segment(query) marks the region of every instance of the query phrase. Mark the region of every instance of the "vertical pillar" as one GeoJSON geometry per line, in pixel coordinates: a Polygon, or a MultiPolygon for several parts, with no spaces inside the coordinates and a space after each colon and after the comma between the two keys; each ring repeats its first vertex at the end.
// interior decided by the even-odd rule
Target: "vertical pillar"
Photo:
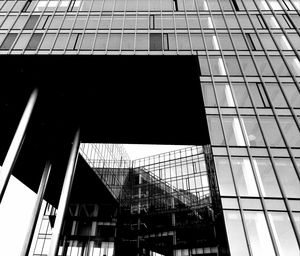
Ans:
{"type": "Polygon", "coordinates": [[[38,193],[35,205],[33,211],[32,215],[31,220],[28,227],[27,235],[24,242],[22,251],[21,256],[27,256],[29,253],[34,233],[39,215],[43,200],[44,195],[46,188],[51,168],[51,165],[49,161],[48,161],[45,166],[42,176],[38,191],[38,193]]]}
{"type": "Polygon", "coordinates": [[[11,174],[19,152],[25,137],[25,133],[31,114],[37,98],[38,91],[36,88],[32,93],[29,99],[18,126],[13,139],[10,146],[7,154],[4,161],[2,168],[0,172],[0,204],[1,202],[5,191],[11,174]]]}
{"type": "Polygon", "coordinates": [[[141,221],[140,217],[141,211],[141,202],[142,198],[141,192],[142,192],[141,188],[142,180],[141,169],[138,174],[138,214],[137,231],[137,256],[141,255],[140,254],[140,233],[141,221]]]}
{"type": "Polygon", "coordinates": [[[172,212],[171,215],[172,220],[173,234],[172,239],[173,247],[172,245],[173,249],[173,256],[177,255],[176,254],[176,249],[174,249],[176,245],[176,224],[175,207],[175,199],[173,196],[171,199],[172,212]]]}
{"type": "Polygon", "coordinates": [[[71,191],[73,181],[75,172],[76,165],[78,156],[79,140],[79,136],[80,132],[79,129],[78,129],[75,135],[68,163],[61,194],[58,207],[55,223],[52,235],[51,244],[50,249],[49,256],[56,256],[56,255],[58,251],[60,235],[62,227],[63,221],[67,207],[71,191]]]}

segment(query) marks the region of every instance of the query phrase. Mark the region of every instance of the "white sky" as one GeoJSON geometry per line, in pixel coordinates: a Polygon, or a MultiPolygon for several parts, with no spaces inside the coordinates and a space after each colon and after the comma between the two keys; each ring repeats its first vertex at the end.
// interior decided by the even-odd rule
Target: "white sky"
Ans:
{"type": "Polygon", "coordinates": [[[189,147],[192,145],[164,145],[144,144],[123,144],[131,160],[135,160],[136,159],[150,156],[167,152],[177,150],[183,148],[189,147]]]}
{"type": "Polygon", "coordinates": [[[0,255],[19,256],[21,252],[25,236],[26,236],[27,226],[29,222],[36,198],[36,194],[14,177],[12,176],[9,181],[5,194],[2,201],[0,205],[0,255]]]}
{"type": "MultiPolygon", "coordinates": [[[[28,225],[34,205],[36,197],[36,194],[14,177],[12,176],[9,181],[6,191],[0,206],[0,255],[15,256],[19,256],[21,252],[28,225]]],[[[179,149],[190,146],[162,145],[129,144],[123,144],[129,156],[132,160],[179,149]]]]}

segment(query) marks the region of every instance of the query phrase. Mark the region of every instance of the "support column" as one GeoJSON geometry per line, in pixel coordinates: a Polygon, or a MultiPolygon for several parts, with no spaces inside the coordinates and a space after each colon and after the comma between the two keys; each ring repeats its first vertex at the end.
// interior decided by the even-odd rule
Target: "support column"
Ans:
{"type": "Polygon", "coordinates": [[[31,114],[37,98],[38,91],[36,88],[32,93],[29,99],[18,126],[13,139],[10,146],[7,154],[4,161],[2,168],[0,172],[0,204],[1,202],[3,197],[10,177],[15,163],[22,145],[23,141],[25,137],[25,133],[31,114]]]}
{"type": "Polygon", "coordinates": [[[34,233],[42,204],[49,176],[51,168],[51,165],[49,161],[48,161],[45,166],[42,176],[38,191],[36,202],[33,211],[32,215],[31,220],[28,227],[27,235],[24,242],[22,251],[21,256],[25,256],[29,255],[29,253],[34,233]]]}
{"type": "Polygon", "coordinates": [[[51,244],[50,249],[49,256],[56,256],[58,251],[60,237],[63,221],[68,204],[72,187],[75,171],[78,156],[79,142],[79,136],[80,132],[79,129],[78,129],[75,135],[68,163],[64,181],[58,207],[55,223],[52,235],[51,244]]]}

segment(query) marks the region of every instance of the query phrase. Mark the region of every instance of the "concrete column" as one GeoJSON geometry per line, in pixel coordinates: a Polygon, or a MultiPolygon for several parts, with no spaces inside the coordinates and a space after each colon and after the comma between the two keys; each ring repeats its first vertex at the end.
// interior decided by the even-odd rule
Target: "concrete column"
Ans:
{"type": "Polygon", "coordinates": [[[48,161],[45,166],[42,176],[38,191],[36,202],[33,210],[31,219],[27,230],[27,235],[25,238],[21,255],[24,256],[28,256],[31,245],[37,222],[40,212],[41,207],[42,205],[43,199],[47,184],[51,168],[51,165],[49,161],[48,161]]]}
{"type": "Polygon", "coordinates": [[[79,136],[80,132],[79,129],[78,129],[75,135],[68,163],[64,181],[58,207],[55,223],[52,236],[50,249],[49,256],[56,256],[57,252],[58,252],[59,242],[62,226],[66,210],[67,210],[68,203],[72,187],[75,171],[78,156],[79,142],[79,136]]]}
{"type": "Polygon", "coordinates": [[[25,137],[25,134],[29,120],[31,115],[37,98],[38,91],[36,88],[32,93],[29,99],[18,126],[13,139],[10,146],[2,167],[0,173],[0,204],[1,202],[3,197],[10,177],[15,163],[17,159],[20,150],[25,137]]]}

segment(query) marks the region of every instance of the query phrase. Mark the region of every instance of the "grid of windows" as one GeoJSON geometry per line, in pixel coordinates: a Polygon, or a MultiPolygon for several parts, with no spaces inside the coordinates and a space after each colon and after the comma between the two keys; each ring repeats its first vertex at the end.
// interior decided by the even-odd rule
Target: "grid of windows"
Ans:
{"type": "MultiPolygon", "coordinates": [[[[261,52],[266,50],[272,57],[276,58],[283,75],[288,73],[288,69],[284,70],[284,64],[280,63],[280,56],[285,58],[290,69],[299,75],[300,64],[297,59],[300,42],[299,31],[299,4],[295,1],[233,1],[179,0],[142,1],[132,0],[97,0],[91,1],[69,0],[51,1],[1,1],[2,5],[0,9],[0,38],[1,44],[0,53],[18,53],[26,51],[37,52],[42,54],[50,51],[65,52],[78,52],[83,54],[96,53],[108,54],[112,51],[121,52],[133,51],[137,54],[160,54],[164,52],[171,54],[177,53],[202,55],[222,53],[237,55],[226,51],[238,50],[239,54],[248,56],[253,54],[260,58],[261,52]],[[36,43],[31,45],[31,39],[36,43]]],[[[264,65],[264,60],[257,60],[262,66],[264,65]]],[[[231,66],[236,61],[230,60],[231,66]]]]}
{"type": "MultiPolygon", "coordinates": [[[[300,174],[299,169],[300,147],[299,117],[300,113],[299,106],[299,55],[297,43],[299,35],[298,23],[299,15],[299,4],[294,1],[247,1],[235,0],[234,5],[234,15],[228,20],[230,13],[223,12],[224,24],[230,24],[223,41],[220,37],[221,28],[215,28],[215,39],[204,34],[207,50],[204,55],[198,54],[201,75],[200,79],[214,157],[231,255],[299,255],[300,240],[299,236],[300,174]]],[[[211,16],[216,13],[211,11],[211,16]]]]}
{"type": "MultiPolygon", "coordinates": [[[[24,1],[0,1],[0,54],[36,53],[41,54],[55,53],[88,54],[187,54],[199,55],[200,79],[212,147],[223,204],[231,255],[258,255],[262,253],[266,255],[299,255],[300,233],[300,194],[300,97],[299,93],[300,71],[300,0],[100,0],[51,0],[43,1],[26,0],[24,1]]],[[[88,146],[80,152],[94,152],[88,146]]]]}

